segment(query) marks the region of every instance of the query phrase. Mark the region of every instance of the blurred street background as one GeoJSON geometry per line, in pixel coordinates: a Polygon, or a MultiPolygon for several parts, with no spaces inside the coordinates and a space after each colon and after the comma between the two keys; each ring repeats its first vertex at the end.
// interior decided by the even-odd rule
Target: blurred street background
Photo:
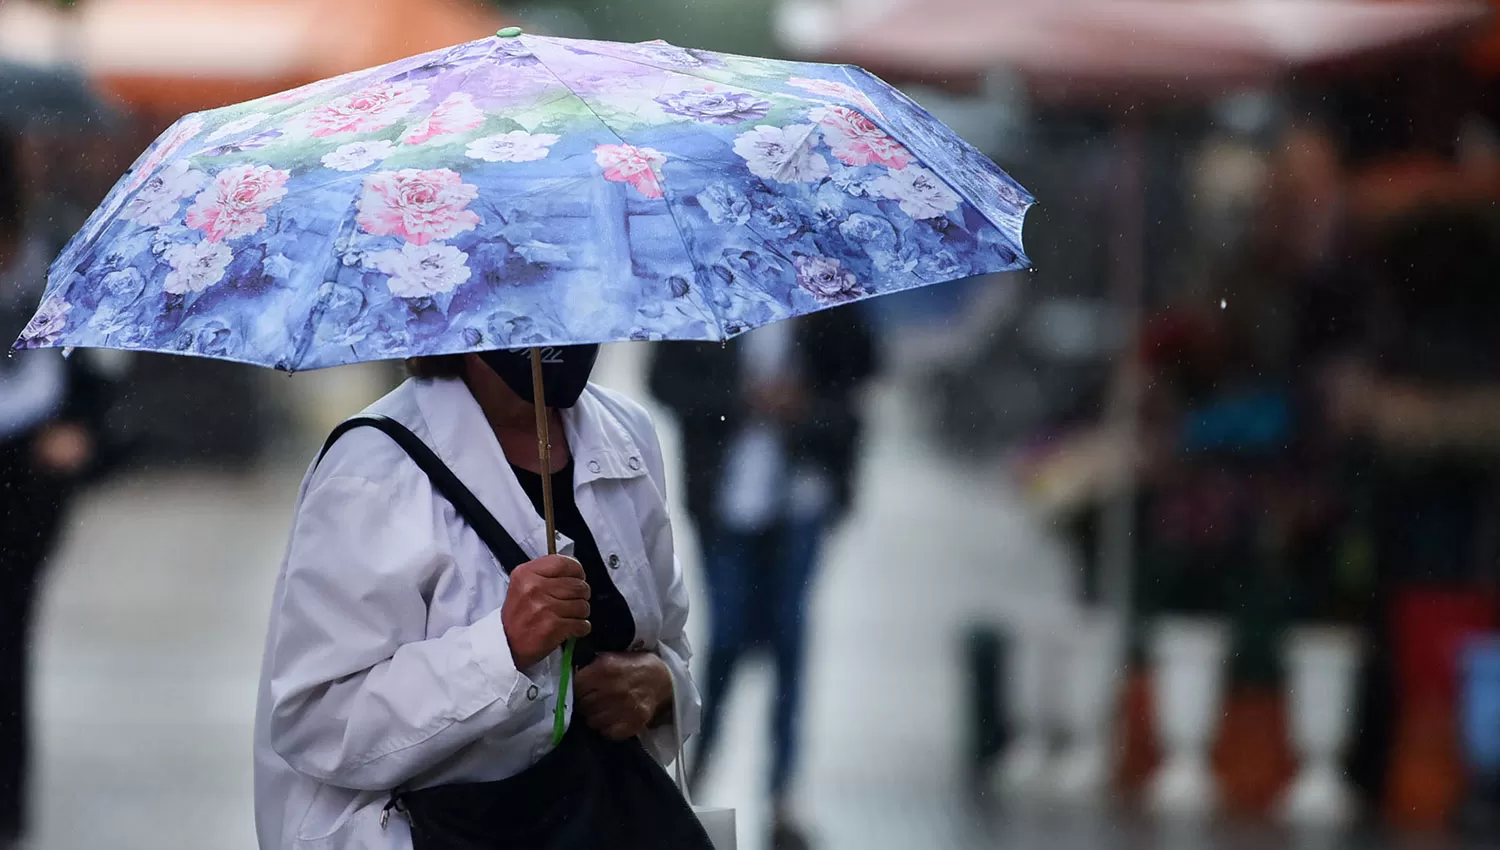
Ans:
{"type": "MultiPolygon", "coordinates": [[[[832,528],[812,585],[801,753],[789,796],[814,848],[1481,847],[1500,845],[1500,114],[1500,29],[1481,0],[594,0],[500,3],[454,0],[0,0],[0,132],[15,138],[27,244],[53,256],[133,160],[176,117],[520,25],[530,31],[863,65],[895,84],[991,157],[1038,197],[1025,234],[1035,270],[932,287],[868,305],[878,369],[851,397],[863,417],[850,511],[832,528]]],[[[68,492],[32,635],[34,746],[27,850],[254,848],[249,736],[265,621],[301,474],[328,430],[401,380],[398,363],[288,375],[184,358],[80,352],[68,362],[72,388],[87,388],[92,472],[68,492]]],[[[720,748],[704,777],[702,801],[739,809],[741,848],[771,847],[769,706],[778,686],[767,660],[755,659],[730,688],[720,748]]],[[[595,378],[650,405],[682,483],[681,421],[654,384],[649,344],[607,347],[595,378]]],[[[694,644],[708,643],[703,558],[676,485],[677,536],[694,597],[694,644]]],[[[0,291],[0,338],[14,339],[36,299],[0,291]]],[[[0,285],[40,286],[20,274],[25,253],[0,244],[0,285]]]]}

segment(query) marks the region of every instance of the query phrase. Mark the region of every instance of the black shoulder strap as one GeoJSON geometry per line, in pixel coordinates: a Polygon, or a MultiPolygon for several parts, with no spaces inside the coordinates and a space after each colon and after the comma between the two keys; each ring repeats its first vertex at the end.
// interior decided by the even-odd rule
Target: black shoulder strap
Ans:
{"type": "Polygon", "coordinates": [[[452,503],[458,513],[474,530],[494,554],[507,574],[530,559],[496,518],[446,464],[416,435],[396,420],[377,414],[362,414],[342,422],[331,432],[318,456],[319,463],[337,439],[349,431],[361,427],[374,427],[393,439],[425,473],[439,492],[452,503]]]}

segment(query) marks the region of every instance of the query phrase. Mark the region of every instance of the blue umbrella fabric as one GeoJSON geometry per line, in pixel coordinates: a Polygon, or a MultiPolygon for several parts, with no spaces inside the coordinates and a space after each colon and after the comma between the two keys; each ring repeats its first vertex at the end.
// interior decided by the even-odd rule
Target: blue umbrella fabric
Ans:
{"type": "Polygon", "coordinates": [[[297,371],[365,361],[494,349],[639,340],[723,340],[769,322],[914,287],[1027,266],[1020,230],[1032,197],[992,162],[894,88],[858,68],[757,59],[684,49],[661,42],[628,44],[503,34],[179,120],[139,158],[53,264],[42,304],[16,346],[100,347],[197,355],[297,371]]]}

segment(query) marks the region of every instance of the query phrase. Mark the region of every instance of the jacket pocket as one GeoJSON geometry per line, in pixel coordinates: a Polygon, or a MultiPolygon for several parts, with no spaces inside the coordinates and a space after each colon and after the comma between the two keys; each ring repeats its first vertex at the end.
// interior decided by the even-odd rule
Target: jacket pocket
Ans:
{"type": "MultiPolygon", "coordinates": [[[[389,795],[382,792],[356,792],[328,785],[321,785],[318,789],[309,808],[297,830],[295,847],[299,850],[344,850],[348,848],[385,846],[381,844],[369,844],[365,838],[354,842],[355,833],[380,832],[380,814],[389,795]]],[[[397,828],[396,817],[387,825],[391,829],[397,828]]]]}

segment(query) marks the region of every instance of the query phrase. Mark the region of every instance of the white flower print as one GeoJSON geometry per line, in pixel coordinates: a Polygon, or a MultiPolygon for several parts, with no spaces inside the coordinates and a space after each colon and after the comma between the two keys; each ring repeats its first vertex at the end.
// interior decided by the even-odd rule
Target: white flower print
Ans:
{"type": "Polygon", "coordinates": [[[399,249],[385,250],[369,255],[369,264],[389,276],[388,286],[393,296],[404,298],[420,298],[450,291],[470,278],[471,271],[467,264],[468,256],[456,247],[438,243],[422,245],[407,242],[399,249]]]}
{"type": "Polygon", "coordinates": [[[393,153],[396,148],[392,142],[383,140],[356,142],[345,144],[321,158],[321,162],[324,166],[335,170],[347,172],[359,171],[374,165],[393,153]]]}
{"type": "Polygon", "coordinates": [[[122,218],[147,227],[160,227],[172,220],[177,214],[181,201],[197,192],[206,180],[205,173],[193,170],[187,161],[177,161],[170,164],[144,182],[138,191],[124,207],[120,214],[122,218]]]}
{"type": "Polygon", "coordinates": [[[560,140],[560,136],[546,133],[534,134],[523,131],[513,131],[485,137],[475,140],[468,145],[466,151],[468,157],[489,162],[529,162],[543,159],[548,156],[551,146],[560,140]]]}
{"type": "Polygon", "coordinates": [[[837,259],[819,256],[796,257],[794,262],[798,283],[818,300],[824,303],[838,303],[852,299],[862,293],[855,275],[844,268],[837,259]]]}
{"type": "Polygon", "coordinates": [[[60,297],[54,296],[43,302],[38,311],[21,334],[21,341],[32,347],[40,347],[54,345],[67,327],[67,314],[72,310],[72,305],[60,297]]]}
{"type": "Polygon", "coordinates": [[[909,166],[900,170],[893,170],[870,183],[870,189],[882,197],[899,201],[901,209],[915,219],[929,219],[938,217],[957,208],[961,198],[945,183],[930,171],[919,166],[909,166]]]}
{"type": "Polygon", "coordinates": [[[734,151],[745,159],[751,173],[764,179],[790,183],[801,182],[815,182],[829,176],[830,170],[826,159],[812,149],[819,139],[812,124],[799,124],[785,127],[759,126],[738,136],[734,144],[734,151]]]}
{"type": "Polygon", "coordinates": [[[167,293],[181,295],[191,292],[201,292],[222,280],[233,257],[233,253],[229,246],[221,242],[205,239],[196,243],[173,245],[166,250],[165,257],[171,268],[165,279],[163,288],[167,293]]]}

